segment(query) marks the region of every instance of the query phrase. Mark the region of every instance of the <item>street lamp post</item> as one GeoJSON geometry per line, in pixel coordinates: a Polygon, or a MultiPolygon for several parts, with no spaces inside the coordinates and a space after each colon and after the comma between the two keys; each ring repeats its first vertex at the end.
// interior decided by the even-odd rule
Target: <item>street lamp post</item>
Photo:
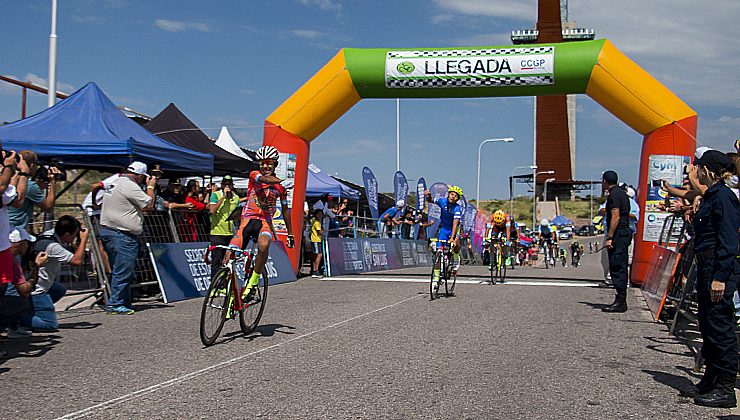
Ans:
{"type": "Polygon", "coordinates": [[[547,201],[547,183],[555,180],[555,178],[549,178],[544,181],[544,187],[543,196],[544,200],[542,201],[547,201]]]}
{"type": "Polygon", "coordinates": [[[510,138],[498,138],[486,139],[481,142],[478,149],[477,164],[477,172],[476,195],[476,206],[481,209],[479,193],[480,173],[480,158],[482,146],[486,143],[493,142],[505,142],[509,143],[514,141],[514,139],[509,137],[510,138]]]}
{"type": "Polygon", "coordinates": [[[545,174],[554,174],[554,171],[552,170],[536,172],[537,165],[533,165],[533,206],[532,225],[532,229],[534,229],[536,222],[536,179],[538,175],[545,174]]]}

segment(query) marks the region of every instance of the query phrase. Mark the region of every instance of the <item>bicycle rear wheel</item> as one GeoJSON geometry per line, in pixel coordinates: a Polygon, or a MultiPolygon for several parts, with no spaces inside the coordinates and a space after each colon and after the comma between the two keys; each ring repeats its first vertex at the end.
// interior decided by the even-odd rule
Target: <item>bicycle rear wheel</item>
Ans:
{"type": "Polygon", "coordinates": [[[252,299],[248,302],[242,302],[242,308],[239,312],[239,321],[241,330],[244,334],[248,334],[254,331],[258,325],[264,310],[267,299],[268,285],[268,279],[266,270],[263,269],[260,280],[252,299]]]}
{"type": "Polygon", "coordinates": [[[441,282],[440,278],[436,279],[435,280],[434,275],[435,267],[438,267],[440,271],[440,276],[442,276],[446,267],[444,267],[444,263],[441,252],[436,252],[434,261],[432,269],[432,273],[430,277],[430,299],[433,300],[438,298],[439,291],[439,287],[441,282]]]}
{"type": "Polygon", "coordinates": [[[203,301],[200,320],[200,337],[202,342],[205,346],[209,346],[213,344],[220,334],[226,320],[226,316],[228,309],[231,292],[230,282],[231,274],[230,268],[222,267],[216,273],[211,282],[203,301]]]}

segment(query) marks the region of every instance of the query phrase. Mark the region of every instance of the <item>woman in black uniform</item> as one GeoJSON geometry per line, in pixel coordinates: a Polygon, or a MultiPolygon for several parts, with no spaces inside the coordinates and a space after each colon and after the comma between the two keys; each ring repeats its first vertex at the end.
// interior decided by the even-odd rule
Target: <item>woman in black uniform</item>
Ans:
{"type": "Polygon", "coordinates": [[[705,374],[697,385],[698,395],[694,398],[695,404],[713,407],[736,407],[734,387],[737,373],[738,353],[735,330],[733,295],[737,289],[740,271],[738,255],[740,220],[740,201],[724,181],[734,173],[732,161],[727,155],[715,150],[709,150],[695,161],[698,181],[707,187],[693,223],[695,231],[694,249],[697,262],[697,289],[699,328],[703,339],[702,354],[706,362],[705,374]]]}

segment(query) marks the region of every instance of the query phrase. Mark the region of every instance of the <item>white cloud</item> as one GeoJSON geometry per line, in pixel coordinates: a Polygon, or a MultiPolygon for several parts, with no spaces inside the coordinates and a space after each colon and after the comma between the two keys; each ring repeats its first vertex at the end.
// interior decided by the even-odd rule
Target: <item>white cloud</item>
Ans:
{"type": "Polygon", "coordinates": [[[591,0],[569,0],[570,16],[578,20],[578,26],[594,28],[598,38],[608,38],[622,51],[684,100],[690,105],[726,105],[736,107],[740,89],[737,70],[740,66],[740,50],[736,41],[740,36],[740,28],[737,24],[737,18],[740,14],[740,3],[736,0],[715,0],[708,4],[687,0],[662,1],[624,0],[608,8],[591,0]]]}
{"type": "Polygon", "coordinates": [[[740,138],[740,117],[733,117],[725,115],[715,119],[702,118],[700,115],[698,122],[697,144],[725,151],[731,151],[735,140],[740,138]]]}
{"type": "Polygon", "coordinates": [[[212,32],[212,28],[208,24],[200,22],[195,22],[181,21],[161,19],[156,19],[154,24],[158,28],[165,31],[172,32],[183,32],[189,30],[193,30],[203,32],[212,32]]]}
{"type": "Polygon", "coordinates": [[[328,33],[316,30],[306,29],[296,29],[287,32],[292,36],[308,40],[310,45],[321,49],[336,50],[349,43],[352,39],[351,37],[344,35],[328,33]]]}
{"type": "Polygon", "coordinates": [[[341,3],[331,0],[297,0],[300,4],[308,6],[317,6],[323,10],[336,11],[340,11],[342,7],[341,3]]]}
{"type": "Polygon", "coordinates": [[[454,43],[459,46],[478,46],[501,45],[507,45],[510,41],[510,33],[495,33],[479,34],[466,38],[455,40],[454,43]]]}
{"type": "Polygon", "coordinates": [[[324,35],[322,32],[314,30],[300,29],[296,29],[296,30],[289,31],[294,35],[301,38],[311,39],[315,39],[320,37],[324,35]]]}
{"type": "Polygon", "coordinates": [[[73,18],[74,21],[78,23],[89,24],[101,24],[103,23],[103,19],[101,17],[92,15],[75,15],[73,18]]]}
{"type": "Polygon", "coordinates": [[[533,19],[536,15],[536,2],[532,1],[510,0],[499,0],[495,1],[487,0],[434,0],[434,3],[440,8],[447,11],[460,14],[474,16],[498,17],[520,19],[533,19]]]}
{"type": "MultiPolygon", "coordinates": [[[[27,81],[33,84],[44,87],[44,88],[48,88],[48,81],[47,79],[32,73],[27,73],[23,81],[27,81]]],[[[57,85],[56,88],[58,92],[62,92],[68,94],[70,94],[77,90],[74,86],[64,83],[57,81],[57,85]]]]}

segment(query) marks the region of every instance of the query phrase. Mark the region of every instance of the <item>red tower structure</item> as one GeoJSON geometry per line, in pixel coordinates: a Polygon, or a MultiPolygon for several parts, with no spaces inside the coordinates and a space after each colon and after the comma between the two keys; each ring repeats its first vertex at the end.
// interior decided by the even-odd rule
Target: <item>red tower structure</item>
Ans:
{"type": "MultiPolygon", "coordinates": [[[[548,186],[548,196],[545,200],[554,196],[565,198],[570,196],[574,184],[575,172],[575,129],[574,112],[568,113],[569,100],[574,111],[574,99],[564,95],[544,96],[535,98],[535,146],[534,159],[539,171],[555,171],[549,177],[554,177],[555,181],[548,186]]],[[[589,40],[594,38],[594,31],[589,29],[576,29],[574,24],[567,22],[567,0],[542,0],[538,0],[537,20],[535,30],[524,30],[512,31],[511,41],[516,44],[533,43],[558,43],[570,41],[589,40]],[[562,12],[564,13],[567,27],[564,28],[562,12]]],[[[539,195],[545,177],[537,179],[536,187],[539,195]]]]}

